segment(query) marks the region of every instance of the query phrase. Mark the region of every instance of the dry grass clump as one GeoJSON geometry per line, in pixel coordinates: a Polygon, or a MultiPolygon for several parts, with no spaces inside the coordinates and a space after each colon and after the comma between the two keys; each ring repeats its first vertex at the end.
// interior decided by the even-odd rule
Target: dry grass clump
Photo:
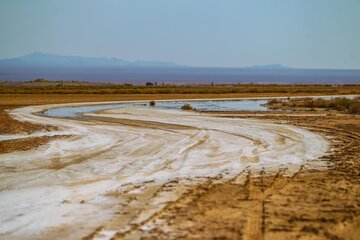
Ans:
{"type": "Polygon", "coordinates": [[[281,100],[277,99],[270,99],[272,100],[268,100],[268,104],[271,105],[278,104],[282,102],[281,100]]]}
{"type": "Polygon", "coordinates": [[[355,102],[357,103],[353,103],[349,105],[349,113],[354,114],[360,114],[360,102],[355,102]]]}
{"type": "Polygon", "coordinates": [[[156,105],[156,102],[153,100],[152,99],[149,103],[149,106],[153,106],[152,107],[156,105]]]}
{"type": "Polygon", "coordinates": [[[195,109],[189,104],[188,103],[184,104],[181,108],[183,110],[190,111],[195,109]]]}
{"type": "Polygon", "coordinates": [[[305,108],[313,110],[318,108],[322,109],[322,108],[330,110],[334,110],[346,112],[353,114],[360,114],[360,99],[358,98],[353,99],[345,98],[336,98],[328,100],[323,99],[303,98],[297,99],[291,99],[286,101],[280,100],[272,100],[268,101],[267,106],[272,109],[285,108],[305,108]]]}

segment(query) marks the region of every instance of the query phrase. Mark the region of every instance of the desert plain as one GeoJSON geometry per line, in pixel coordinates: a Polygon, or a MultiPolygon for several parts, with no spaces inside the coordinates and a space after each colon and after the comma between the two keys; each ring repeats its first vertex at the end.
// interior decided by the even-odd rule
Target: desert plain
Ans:
{"type": "MultiPolygon", "coordinates": [[[[149,100],[215,98],[285,97],[290,93],[275,92],[269,93],[169,94],[25,94],[4,93],[0,95],[1,110],[0,167],[0,239],[356,239],[360,232],[360,116],[339,111],[329,111],[314,109],[277,112],[220,111],[204,112],[135,107],[109,109],[83,114],[82,118],[74,119],[48,117],[43,113],[52,108],[97,104],[105,102],[142,100],[147,104],[149,100]]],[[[358,87],[350,87],[339,94],[358,94],[358,87]]],[[[324,95],[323,91],[315,92],[311,95],[324,95]]],[[[301,96],[302,92],[290,94],[301,96]]]]}

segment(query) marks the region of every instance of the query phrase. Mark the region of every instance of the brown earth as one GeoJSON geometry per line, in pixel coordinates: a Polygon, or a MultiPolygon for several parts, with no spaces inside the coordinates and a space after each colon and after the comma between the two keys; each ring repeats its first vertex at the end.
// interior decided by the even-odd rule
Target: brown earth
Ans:
{"type": "Polygon", "coordinates": [[[354,239],[358,239],[360,232],[360,118],[349,115],[301,117],[303,116],[270,116],[254,117],[276,122],[287,123],[299,126],[325,135],[332,143],[332,150],[329,155],[321,159],[331,164],[325,171],[309,169],[305,166],[301,167],[297,173],[291,176],[286,176],[286,169],[280,169],[276,174],[271,176],[264,170],[259,173],[245,172],[225,183],[217,183],[218,179],[211,179],[204,184],[186,193],[178,200],[170,204],[151,218],[128,231],[117,235],[116,239],[131,238],[135,236],[140,236],[144,239],[354,239]],[[154,226],[147,231],[142,228],[145,224],[154,226]]]}
{"type": "MultiPolygon", "coordinates": [[[[269,97],[288,96],[283,93],[229,93],[225,94],[145,94],[0,94],[0,134],[8,135],[13,134],[29,134],[33,132],[44,130],[50,131],[56,129],[52,126],[44,125],[35,125],[28,122],[20,122],[10,117],[7,111],[17,107],[33,105],[52,104],[64,103],[87,102],[115,101],[128,100],[153,100],[176,99],[195,99],[218,98],[231,98],[254,97],[269,97]]],[[[18,145],[18,149],[27,149],[36,147],[46,143],[51,139],[49,137],[47,142],[38,138],[36,141],[29,140],[13,140],[11,143],[12,147],[18,145]]],[[[296,93],[294,94],[290,94],[291,96],[304,95],[304,93],[296,93]]],[[[348,90],[341,92],[341,94],[353,93],[348,90]]],[[[318,92],[319,95],[324,94],[323,92],[318,92]]],[[[0,151],[0,153],[9,151],[10,150],[3,151],[0,151]]],[[[318,93],[309,93],[310,94],[315,95],[318,93]]]]}
{"type": "MultiPolygon", "coordinates": [[[[296,93],[283,93],[276,92],[272,93],[230,93],[196,94],[0,94],[0,105],[34,105],[49,104],[64,103],[87,102],[113,101],[130,100],[155,100],[178,99],[199,99],[222,98],[233,98],[278,97],[308,96],[325,95],[333,95],[333,92],[314,92],[306,93],[302,92],[296,93]]],[[[352,91],[337,93],[334,94],[359,94],[358,90],[352,91]]]]}
{"type": "MultiPolygon", "coordinates": [[[[193,130],[197,128],[193,127],[179,124],[168,124],[156,122],[139,120],[133,120],[117,118],[111,118],[103,117],[91,116],[90,119],[94,121],[99,121],[100,124],[106,123],[113,124],[119,124],[133,127],[146,128],[157,129],[178,130],[193,130]]],[[[97,111],[100,112],[102,111],[97,111]]]]}
{"type": "Polygon", "coordinates": [[[47,143],[52,140],[58,139],[63,137],[65,136],[44,136],[42,137],[30,137],[22,139],[10,140],[0,141],[0,154],[3,153],[7,153],[17,151],[24,151],[32,149],[38,147],[47,143]]]}
{"type": "MultiPolygon", "coordinates": [[[[321,159],[330,165],[325,169],[313,169],[303,165],[294,175],[288,174],[288,169],[284,168],[279,170],[273,175],[267,173],[267,169],[260,172],[245,171],[235,178],[230,180],[209,179],[199,186],[187,189],[178,200],[170,203],[164,208],[154,214],[148,219],[135,225],[126,231],[119,232],[113,239],[122,239],[138,237],[144,239],[358,239],[360,232],[360,120],[359,116],[344,114],[322,114],[312,116],[304,115],[265,115],[252,112],[253,116],[246,115],[241,116],[239,111],[236,115],[225,113],[228,117],[237,117],[261,119],[271,122],[293,124],[320,133],[327,137],[332,144],[332,148],[328,156],[321,159]],[[145,225],[152,225],[150,229],[144,228],[145,225]]],[[[45,127],[24,123],[20,123],[6,116],[3,106],[0,116],[1,132],[10,133],[31,132],[45,127]]],[[[22,102],[23,105],[58,103],[59,99],[46,95],[19,99],[15,96],[0,101],[14,106],[22,102]]],[[[105,96],[72,97],[67,96],[60,102],[124,100],[137,100],[139,96],[129,99],[110,99],[105,96]]],[[[175,182],[170,187],[181,189],[183,184],[175,182]]],[[[27,149],[26,142],[25,146],[15,145],[14,150],[27,149]]],[[[88,237],[92,239],[100,231],[101,227],[88,237]]],[[[170,188],[168,183],[163,189],[170,188]]],[[[179,95],[173,98],[184,98],[179,95]]],[[[135,212],[133,218],[139,213],[135,212]]]]}
{"type": "MultiPolygon", "coordinates": [[[[21,122],[16,120],[11,117],[7,111],[15,107],[15,106],[4,105],[0,105],[0,134],[4,135],[21,134],[30,134],[37,131],[51,131],[56,129],[55,127],[47,125],[38,125],[32,124],[28,122],[21,122]]],[[[22,151],[29,150],[47,143],[51,140],[57,137],[30,137],[28,138],[13,140],[0,141],[0,153],[6,153],[14,151],[22,151]]]]}
{"type": "Polygon", "coordinates": [[[10,116],[7,110],[10,110],[16,106],[3,105],[0,105],[0,134],[5,135],[17,134],[21,134],[25,133],[29,134],[33,132],[38,131],[44,130],[49,131],[54,130],[54,127],[53,127],[46,125],[35,125],[28,122],[21,122],[14,119],[10,116]]]}

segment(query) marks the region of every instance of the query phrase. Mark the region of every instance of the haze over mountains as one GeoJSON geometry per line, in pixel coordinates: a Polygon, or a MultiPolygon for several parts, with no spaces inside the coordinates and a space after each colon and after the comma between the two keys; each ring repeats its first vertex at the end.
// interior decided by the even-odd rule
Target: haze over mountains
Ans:
{"type": "MultiPolygon", "coordinates": [[[[130,67],[191,67],[178,64],[173,62],[163,61],[147,61],[141,60],[133,61],[129,61],[113,57],[114,58],[96,57],[68,56],[52,54],[37,52],[35,52],[24,56],[8,59],[0,59],[0,65],[8,64],[13,65],[17,64],[18,65],[41,65],[46,66],[46,65],[69,66],[107,66],[130,67]]],[[[271,64],[267,65],[255,65],[242,68],[255,69],[290,69],[290,67],[284,66],[280,64],[271,64]]]]}
{"type": "Polygon", "coordinates": [[[171,62],[155,61],[128,61],[116,58],[107,58],[93,57],[71,56],[67,56],[51,54],[36,52],[20,57],[10,59],[6,59],[0,60],[0,64],[19,64],[29,65],[31,64],[36,65],[40,65],[75,66],[143,66],[166,67],[170,67],[179,66],[176,64],[171,62]]]}
{"type": "Polygon", "coordinates": [[[298,69],[276,64],[233,68],[215,67],[204,67],[184,66],[172,62],[154,61],[131,61],[115,58],[83,57],[79,56],[63,56],[36,52],[31,54],[16,58],[0,60],[0,80],[5,81],[26,81],[38,78],[44,78],[52,80],[77,80],[103,82],[123,82],[137,84],[142,84],[146,82],[152,81],[181,84],[197,84],[201,83],[208,84],[213,82],[217,84],[224,83],[275,83],[279,84],[306,83],[328,83],[345,84],[360,83],[360,70],[338,70],[316,69],[298,69]]]}

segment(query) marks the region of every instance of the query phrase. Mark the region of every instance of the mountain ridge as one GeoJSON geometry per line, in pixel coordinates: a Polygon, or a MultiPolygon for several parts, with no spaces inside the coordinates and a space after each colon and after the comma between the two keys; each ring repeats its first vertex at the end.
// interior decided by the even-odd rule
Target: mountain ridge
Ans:
{"type": "MultiPolygon", "coordinates": [[[[206,67],[190,66],[182,65],[172,62],[168,61],[146,60],[140,60],[130,61],[118,58],[112,57],[109,58],[105,57],[92,57],[76,56],[60,55],[48,53],[34,52],[23,56],[5,59],[0,59],[0,64],[11,65],[43,65],[53,66],[51,65],[60,66],[92,66],[133,67],[187,67],[208,68],[206,67]]],[[[268,64],[264,65],[255,65],[243,67],[234,67],[239,68],[253,70],[280,70],[293,69],[290,67],[279,64],[268,64]]],[[[227,67],[230,68],[235,68],[233,67],[227,67]]]]}
{"type": "Polygon", "coordinates": [[[175,63],[164,61],[147,61],[143,60],[129,61],[117,58],[95,57],[71,56],[60,55],[45,53],[37,52],[33,52],[33,53],[18,57],[6,59],[0,59],[0,63],[13,64],[24,64],[29,65],[33,64],[40,65],[50,65],[73,66],[143,66],[170,67],[181,66],[175,63]]]}
{"type": "Polygon", "coordinates": [[[273,70],[288,69],[292,69],[292,67],[287,66],[280,64],[267,64],[263,65],[254,65],[246,67],[244,68],[253,69],[263,69],[270,70],[275,69],[273,70]]]}

